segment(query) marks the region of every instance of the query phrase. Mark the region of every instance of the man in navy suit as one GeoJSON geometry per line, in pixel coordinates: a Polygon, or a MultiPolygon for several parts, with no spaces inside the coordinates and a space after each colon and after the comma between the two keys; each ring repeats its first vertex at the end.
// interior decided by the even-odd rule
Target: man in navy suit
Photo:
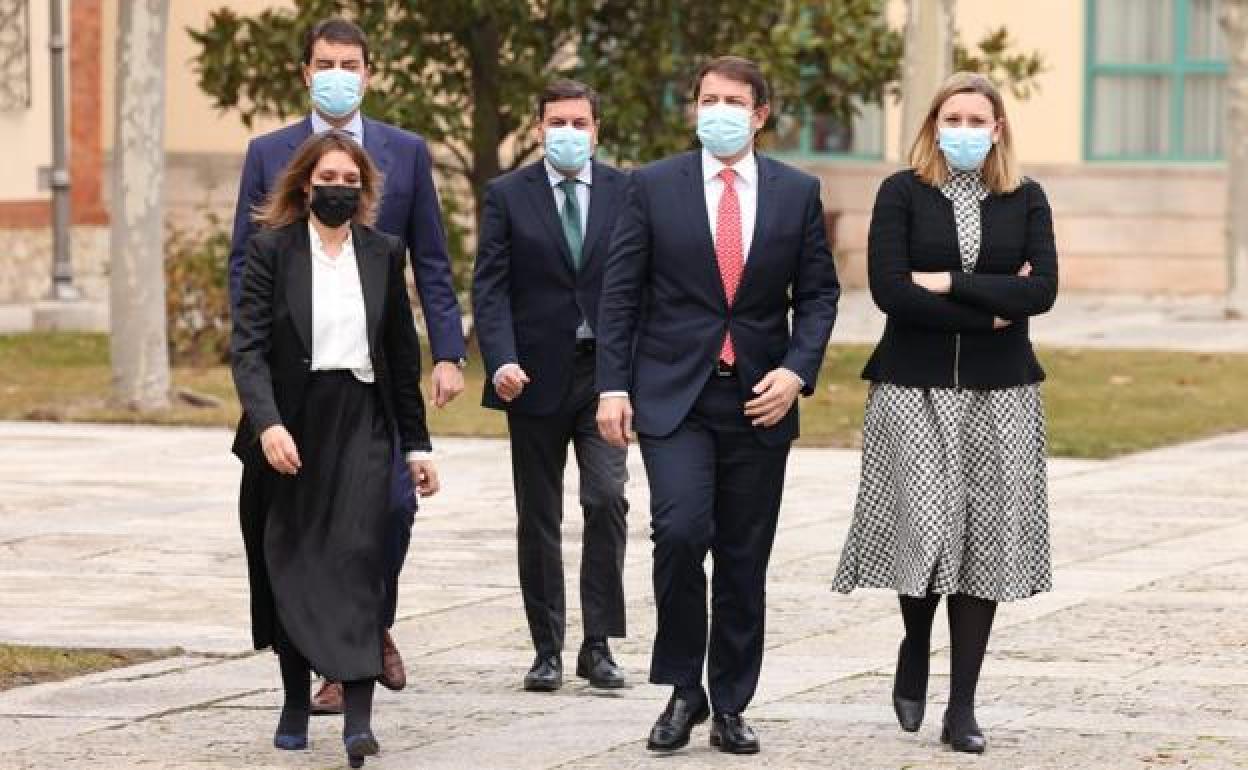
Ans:
{"type": "Polygon", "coordinates": [[[649,681],[674,686],[672,698],[650,732],[648,748],[671,751],[688,743],[691,729],[714,712],[710,743],[728,753],[757,753],[759,740],[742,716],[757,687],[764,647],[765,577],[778,519],[788,452],[799,431],[797,396],[812,394],[836,314],[839,286],[827,242],[818,179],[754,152],[753,137],[769,117],[768,86],[755,63],[736,57],[722,57],[704,65],[694,85],[702,149],[668,158],[633,172],[610,250],[600,305],[597,374],[601,398],[597,420],[605,439],[625,447],[631,424],[638,435],[651,493],[654,591],[658,617],[649,681]],[[714,561],[708,634],[704,561],[709,551],[714,561]],[[710,697],[701,687],[705,660],[710,697]]]}
{"type": "MultiPolygon", "coordinates": [[[[330,130],[343,131],[362,144],[385,178],[377,228],[402,239],[407,246],[428,332],[433,359],[432,390],[434,404],[441,408],[463,390],[464,341],[458,301],[454,289],[429,150],[420,136],[362,116],[358,108],[369,81],[369,52],[366,37],[357,25],[342,19],[328,19],[313,26],[305,37],[302,66],[305,84],[309,89],[314,110],[308,118],[252,140],[247,147],[236,209],[229,266],[231,307],[237,307],[248,239],[257,230],[250,214],[263,202],[298,146],[311,135],[330,130]]],[[[398,577],[408,548],[416,499],[407,466],[397,452],[391,494],[395,525],[388,565],[386,627],[393,625],[397,606],[398,577]]],[[[406,680],[401,658],[388,631],[384,636],[384,672],[381,682],[392,689],[402,689],[406,680]]],[[[332,682],[313,699],[317,712],[341,712],[341,689],[332,682]]]]}
{"type": "Polygon", "coordinates": [[[598,395],[594,380],[597,319],[606,249],[623,198],[625,174],[592,159],[599,118],[599,96],[587,86],[569,79],[552,82],[538,98],[538,126],[545,151],[544,159],[492,181],[486,190],[473,285],[474,319],[489,381],[485,384],[483,405],[507,413],[518,519],[517,534],[520,584],[536,657],[523,682],[528,691],[554,691],[561,686],[565,620],[564,580],[561,547],[563,480],[569,442],[576,451],[584,522],[580,585],[584,634],[576,671],[594,687],[618,688],[626,683],[610,652],[606,639],[625,635],[625,609],[622,579],[626,539],[626,448],[607,445],[596,427],[598,395]]]}

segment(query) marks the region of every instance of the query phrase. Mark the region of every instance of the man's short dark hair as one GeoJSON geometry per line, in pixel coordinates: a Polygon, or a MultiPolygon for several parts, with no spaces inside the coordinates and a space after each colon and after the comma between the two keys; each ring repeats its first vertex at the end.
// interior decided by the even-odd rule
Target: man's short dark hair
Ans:
{"type": "Polygon", "coordinates": [[[722,56],[704,63],[698,72],[694,84],[694,102],[699,101],[702,82],[707,74],[713,73],[729,79],[749,85],[752,90],[755,108],[769,104],[770,91],[767,81],[756,63],[746,58],[735,56],[722,56]]]}
{"type": "Polygon", "coordinates": [[[370,66],[369,48],[365,34],[359,26],[349,20],[340,18],[331,18],[320,21],[307,31],[305,35],[303,53],[303,62],[305,66],[311,65],[313,47],[317,41],[323,40],[334,43],[346,45],[355,45],[361,48],[364,67],[370,66]]]}
{"type": "Polygon", "coordinates": [[[544,119],[544,112],[547,104],[558,101],[577,99],[585,99],[590,103],[592,116],[596,123],[599,117],[600,98],[597,92],[585,83],[569,79],[558,79],[549,83],[539,95],[537,107],[539,121],[544,119]]]}

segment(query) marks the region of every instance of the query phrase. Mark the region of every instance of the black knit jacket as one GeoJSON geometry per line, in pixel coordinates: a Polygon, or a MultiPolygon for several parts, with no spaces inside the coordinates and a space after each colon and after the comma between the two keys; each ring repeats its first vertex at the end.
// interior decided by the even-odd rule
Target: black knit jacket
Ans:
{"type": "Polygon", "coordinates": [[[980,254],[973,273],[962,271],[952,202],[909,169],[890,176],[881,184],[874,206],[868,237],[869,288],[877,305],[888,317],[883,335],[862,373],[864,380],[908,386],[997,389],[1039,382],[1045,378],[1029,340],[1028,319],[1051,309],[1057,295],[1058,275],[1051,211],[1041,186],[1028,178],[1014,192],[989,195],[981,204],[982,233],[980,254]],[[912,282],[911,272],[950,272],[953,290],[947,295],[933,293],[912,282]],[[994,330],[992,321],[999,317],[1013,322],[1003,329],[994,330]],[[1031,265],[1031,275],[1017,275],[1024,262],[1031,265]]]}

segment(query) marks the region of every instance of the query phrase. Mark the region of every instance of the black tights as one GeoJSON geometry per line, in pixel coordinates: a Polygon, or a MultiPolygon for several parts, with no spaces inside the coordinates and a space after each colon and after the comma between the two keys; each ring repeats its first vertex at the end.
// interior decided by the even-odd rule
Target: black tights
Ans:
{"type": "MultiPolygon", "coordinates": [[[[976,688],[998,602],[960,594],[947,596],[947,609],[950,628],[951,650],[951,680],[948,712],[950,721],[974,721],[974,702],[976,688]]],[[[940,597],[939,593],[920,598],[899,596],[906,635],[902,645],[898,675],[893,689],[898,696],[914,700],[924,700],[927,684],[931,628],[940,597]]]]}
{"type": "MultiPolygon", "coordinates": [[[[295,734],[306,733],[310,711],[310,664],[294,646],[288,642],[280,646],[279,656],[285,699],[277,731],[283,734],[295,734]]],[[[372,706],[375,682],[371,679],[344,682],[344,736],[350,736],[370,731],[372,706]]]]}

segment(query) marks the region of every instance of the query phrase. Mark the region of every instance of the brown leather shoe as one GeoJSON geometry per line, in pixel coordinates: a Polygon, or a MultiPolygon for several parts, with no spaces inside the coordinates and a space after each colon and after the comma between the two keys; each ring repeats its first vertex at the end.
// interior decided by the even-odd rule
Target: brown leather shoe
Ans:
{"type": "Polygon", "coordinates": [[[400,691],[406,687],[406,674],[404,664],[399,651],[389,631],[383,632],[382,643],[382,670],[378,681],[385,687],[393,691],[400,691]]]}
{"type": "Polygon", "coordinates": [[[317,715],[327,715],[342,714],[344,710],[344,697],[341,683],[328,680],[323,680],[321,687],[311,698],[311,713],[317,715]]]}

